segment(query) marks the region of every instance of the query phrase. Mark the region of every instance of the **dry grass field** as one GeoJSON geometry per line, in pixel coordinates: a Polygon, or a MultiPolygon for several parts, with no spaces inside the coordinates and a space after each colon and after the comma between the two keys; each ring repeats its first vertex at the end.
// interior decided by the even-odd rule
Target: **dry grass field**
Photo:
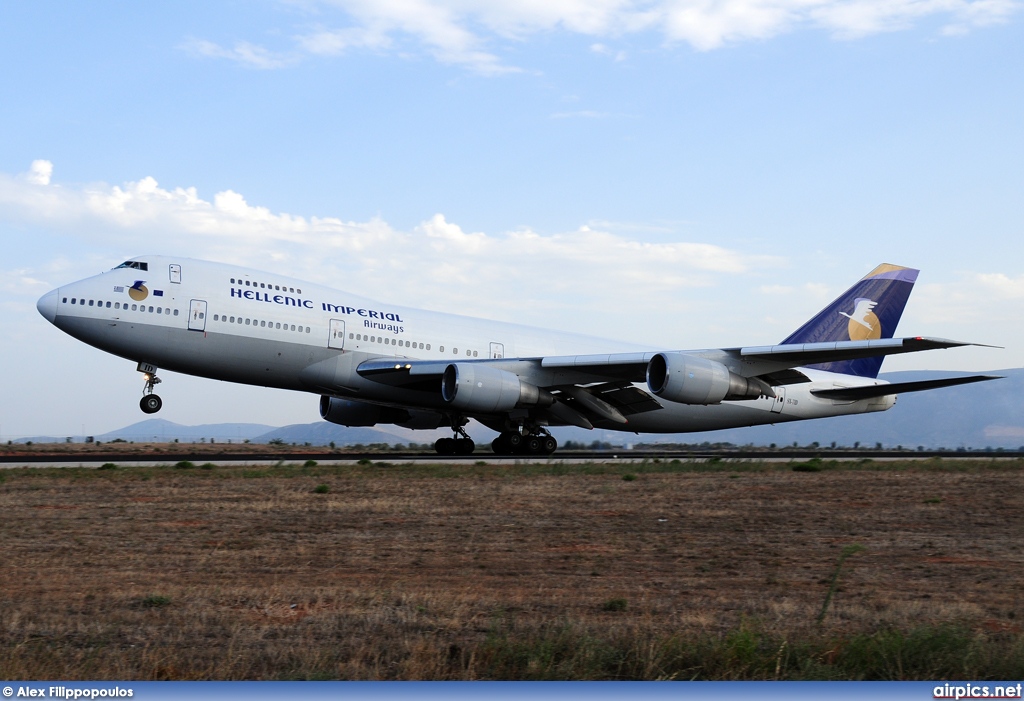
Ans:
{"type": "Polygon", "coordinates": [[[1,470],[0,677],[12,679],[601,679],[1024,678],[1024,461],[928,461],[899,463],[821,463],[798,472],[788,463],[646,463],[639,465],[404,465],[229,467],[204,466],[1,470]],[[839,555],[852,544],[864,548],[847,558],[833,586],[839,555]]]}

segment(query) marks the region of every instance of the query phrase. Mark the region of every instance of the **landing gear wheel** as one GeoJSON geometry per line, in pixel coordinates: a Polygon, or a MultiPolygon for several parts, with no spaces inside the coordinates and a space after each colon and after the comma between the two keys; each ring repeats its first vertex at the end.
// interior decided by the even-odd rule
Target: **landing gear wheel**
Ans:
{"type": "Polygon", "coordinates": [[[152,394],[148,394],[143,397],[140,402],[140,407],[143,412],[147,414],[153,414],[159,411],[162,407],[162,400],[158,395],[152,394]]]}
{"type": "Polygon", "coordinates": [[[524,446],[526,452],[532,455],[539,455],[542,451],[542,442],[541,437],[531,435],[525,439],[524,446]]]}
{"type": "Polygon", "coordinates": [[[541,452],[548,455],[553,454],[557,448],[557,441],[551,435],[541,437],[542,450],[541,452]]]}
{"type": "Polygon", "coordinates": [[[508,454],[516,454],[521,452],[525,438],[519,432],[511,432],[503,435],[507,436],[506,437],[505,443],[508,448],[508,454]]]}
{"type": "Polygon", "coordinates": [[[502,456],[511,454],[511,452],[507,442],[505,434],[500,434],[491,442],[491,448],[495,455],[500,455],[502,456]]]}
{"type": "Polygon", "coordinates": [[[468,438],[460,438],[454,439],[455,447],[454,454],[459,455],[471,455],[475,449],[475,442],[468,438]]]}
{"type": "Polygon", "coordinates": [[[435,451],[440,455],[452,455],[456,454],[456,443],[454,439],[450,438],[441,438],[436,441],[434,445],[435,451]]]}

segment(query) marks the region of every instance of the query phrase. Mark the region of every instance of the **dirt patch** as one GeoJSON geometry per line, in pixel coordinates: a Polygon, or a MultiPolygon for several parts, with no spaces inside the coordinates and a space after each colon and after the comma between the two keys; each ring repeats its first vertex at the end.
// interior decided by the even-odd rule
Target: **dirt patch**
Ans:
{"type": "Polygon", "coordinates": [[[616,473],[520,474],[507,468],[469,468],[433,478],[423,468],[380,470],[337,468],[253,475],[243,467],[206,472],[145,469],[101,472],[17,471],[0,484],[4,565],[0,570],[0,676],[7,678],[476,678],[481,651],[499,633],[573,628],[600,639],[633,634],[644,640],[731,634],[751,622],[784,640],[810,634],[843,635],[953,623],[988,634],[1019,631],[1024,612],[1024,472],[1014,469],[794,472],[788,470],[646,473],[627,483],[616,473]],[[865,549],[847,560],[824,622],[816,625],[841,550],[853,543],[865,549]],[[313,493],[320,483],[330,484],[329,494],[313,493]]]}

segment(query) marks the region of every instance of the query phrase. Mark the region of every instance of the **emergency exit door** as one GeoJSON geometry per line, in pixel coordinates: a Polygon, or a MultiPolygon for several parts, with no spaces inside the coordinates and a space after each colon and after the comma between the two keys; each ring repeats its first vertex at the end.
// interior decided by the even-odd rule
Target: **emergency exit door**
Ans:
{"type": "Polygon", "coordinates": [[[344,320],[334,319],[330,319],[330,333],[328,347],[334,349],[343,350],[345,335],[345,324],[344,320]]]}
{"type": "Polygon", "coordinates": [[[781,413],[785,404],[786,398],[785,386],[772,387],[776,394],[774,401],[771,408],[771,412],[776,413],[781,413]]]}
{"type": "Polygon", "coordinates": [[[205,331],[205,326],[207,310],[207,302],[204,300],[193,299],[190,303],[188,325],[188,330],[201,331],[205,331]]]}

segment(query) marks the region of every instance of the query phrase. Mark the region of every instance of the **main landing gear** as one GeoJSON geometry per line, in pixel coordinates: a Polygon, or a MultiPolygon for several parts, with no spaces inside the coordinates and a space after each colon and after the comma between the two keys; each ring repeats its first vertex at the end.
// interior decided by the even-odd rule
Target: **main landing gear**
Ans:
{"type": "Polygon", "coordinates": [[[143,396],[140,402],[140,409],[147,414],[153,414],[159,411],[162,407],[162,399],[154,393],[154,386],[162,382],[156,375],[157,368],[151,364],[139,362],[138,366],[138,370],[143,373],[146,383],[144,387],[143,396]]]}
{"type": "Polygon", "coordinates": [[[455,435],[451,438],[442,438],[437,440],[434,445],[434,449],[440,455],[469,455],[473,453],[475,449],[475,444],[463,427],[469,421],[463,417],[454,417],[452,420],[452,430],[455,435]]]}
{"type": "Polygon", "coordinates": [[[557,448],[557,440],[547,432],[545,428],[537,427],[524,434],[523,430],[505,431],[492,441],[492,450],[497,455],[551,455],[557,448]]]}

